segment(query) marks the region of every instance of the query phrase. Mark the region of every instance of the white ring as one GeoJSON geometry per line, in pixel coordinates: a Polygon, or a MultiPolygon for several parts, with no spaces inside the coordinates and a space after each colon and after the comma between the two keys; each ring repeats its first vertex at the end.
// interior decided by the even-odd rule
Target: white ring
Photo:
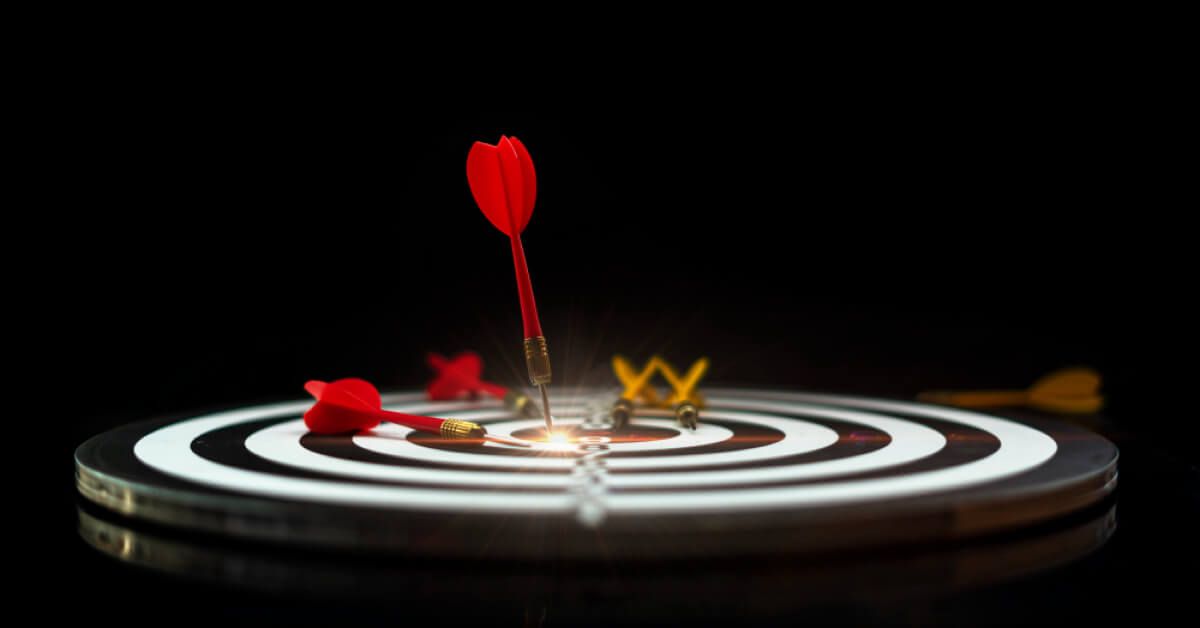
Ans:
{"type": "MultiPolygon", "coordinates": [[[[1039,431],[1016,422],[962,410],[905,402],[822,395],[787,394],[761,391],[720,391],[737,396],[722,398],[719,391],[709,392],[709,405],[715,409],[722,406],[791,408],[807,403],[910,414],[962,424],[992,433],[1000,442],[999,449],[984,458],[953,467],[884,478],[870,478],[801,485],[710,491],[650,491],[643,493],[614,493],[607,496],[606,510],[611,516],[674,512],[738,511],[870,502],[946,491],[1001,479],[1032,469],[1050,459],[1058,448],[1052,438],[1039,431]]],[[[531,512],[572,514],[575,498],[568,493],[530,493],[366,485],[352,482],[289,477],[226,466],[203,458],[191,450],[191,443],[206,432],[246,422],[298,414],[309,408],[309,401],[262,406],[219,413],[171,424],[146,435],[135,445],[134,454],[144,463],[164,473],[195,482],[239,492],[312,502],[455,512],[531,512]]],[[[389,398],[391,403],[420,399],[420,393],[389,398]]],[[[511,480],[532,474],[504,474],[511,480]]],[[[695,477],[700,473],[662,474],[695,477]]]]}
{"type": "MultiPolygon", "coordinates": [[[[727,470],[695,471],[687,473],[623,473],[612,476],[610,484],[613,488],[699,487],[814,479],[842,474],[867,472],[907,463],[934,454],[945,446],[945,438],[938,432],[919,424],[876,415],[824,408],[824,413],[831,418],[867,425],[891,435],[891,442],[879,449],[860,455],[800,465],[789,465],[727,470]]],[[[298,444],[306,430],[301,422],[282,422],[254,433],[244,443],[252,453],[274,462],[302,469],[373,480],[486,487],[506,487],[551,488],[568,486],[569,481],[557,474],[522,474],[485,471],[452,470],[422,467],[396,467],[331,456],[312,451],[298,444]]],[[[791,406],[781,410],[777,404],[770,407],[777,411],[796,412],[813,406],[791,406]]],[[[562,468],[567,471],[574,463],[575,457],[551,459],[563,461],[562,468]]],[[[606,458],[608,468],[621,468],[621,458],[606,458]]],[[[493,456],[471,456],[485,461],[500,458],[493,456]]],[[[414,447],[417,452],[431,451],[428,447],[414,447]]],[[[521,461],[529,458],[502,458],[521,461]]],[[[660,461],[670,458],[649,458],[660,461]]]]}

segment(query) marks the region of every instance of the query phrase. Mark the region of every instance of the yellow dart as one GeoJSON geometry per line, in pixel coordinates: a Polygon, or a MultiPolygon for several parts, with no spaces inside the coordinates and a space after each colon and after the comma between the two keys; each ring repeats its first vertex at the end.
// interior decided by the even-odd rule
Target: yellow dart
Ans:
{"type": "Polygon", "coordinates": [[[613,369],[619,380],[625,387],[622,397],[632,401],[639,399],[647,405],[654,406],[659,404],[658,395],[654,387],[648,385],[649,381],[658,365],[659,356],[654,356],[641,371],[635,371],[632,364],[621,356],[617,355],[613,359],[613,369]]]}
{"type": "Polygon", "coordinates": [[[648,361],[641,372],[635,372],[631,364],[620,355],[615,355],[612,361],[614,372],[625,387],[620,399],[615,403],[611,413],[614,429],[620,429],[627,425],[633,413],[634,407],[633,401],[640,395],[650,395],[651,403],[656,403],[656,395],[653,391],[647,384],[659,366],[660,361],[657,356],[648,361]],[[649,393],[645,390],[650,388],[649,393]]]}
{"type": "Polygon", "coordinates": [[[1099,393],[1102,377],[1094,370],[1080,367],[1064,369],[1053,372],[1039,379],[1027,390],[965,391],[933,391],[921,393],[917,398],[921,401],[963,407],[984,407],[1027,406],[1048,412],[1063,414],[1090,414],[1099,411],[1103,405],[1104,398],[1099,393]]]}
{"type": "Polygon", "coordinates": [[[691,366],[685,376],[681,377],[666,361],[660,360],[659,368],[672,387],[673,393],[669,400],[674,406],[676,420],[682,425],[693,429],[697,428],[700,402],[695,389],[708,369],[709,361],[706,357],[702,357],[691,366]]]}

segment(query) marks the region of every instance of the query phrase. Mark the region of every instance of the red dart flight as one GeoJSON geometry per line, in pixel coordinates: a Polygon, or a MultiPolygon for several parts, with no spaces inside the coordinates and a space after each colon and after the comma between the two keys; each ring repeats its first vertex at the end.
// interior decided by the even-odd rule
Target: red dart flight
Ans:
{"type": "Polygon", "coordinates": [[[316,380],[308,381],[304,387],[317,401],[304,415],[305,426],[312,432],[322,434],[335,434],[374,428],[384,421],[392,422],[416,430],[438,434],[447,438],[466,438],[491,440],[508,444],[529,447],[528,443],[487,433],[485,428],[473,422],[455,419],[446,419],[395,412],[382,409],[381,395],[373,385],[361,379],[347,378],[328,383],[316,380]]]}
{"type": "Polygon", "coordinates": [[[466,396],[475,396],[483,393],[501,400],[508,391],[505,387],[481,379],[483,364],[479,354],[467,351],[459,354],[450,359],[436,353],[427,354],[427,363],[437,374],[437,378],[430,382],[426,389],[428,397],[432,400],[450,400],[466,396]]]}
{"type": "Polygon", "coordinates": [[[426,390],[428,398],[432,400],[451,400],[466,397],[475,398],[482,394],[491,396],[502,401],[506,407],[515,414],[525,416],[536,416],[537,410],[531,399],[521,391],[508,388],[482,379],[483,361],[477,353],[470,351],[464,351],[450,359],[435,353],[428,354],[427,361],[436,374],[435,378],[428,383],[426,390]]]}
{"type": "Polygon", "coordinates": [[[495,227],[510,237],[511,245],[524,328],[524,348],[529,376],[532,384],[539,387],[542,396],[544,417],[548,435],[553,427],[548,397],[547,386],[551,381],[551,368],[547,345],[541,329],[528,270],[520,237],[532,215],[536,196],[536,177],[532,160],[524,146],[517,138],[502,136],[496,146],[477,141],[472,147],[467,158],[467,177],[473,195],[482,212],[495,227]]]}

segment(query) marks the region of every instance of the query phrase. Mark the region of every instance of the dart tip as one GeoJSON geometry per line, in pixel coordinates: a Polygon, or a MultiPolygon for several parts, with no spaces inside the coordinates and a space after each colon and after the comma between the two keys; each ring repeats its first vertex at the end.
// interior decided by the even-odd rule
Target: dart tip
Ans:
{"type": "Polygon", "coordinates": [[[547,433],[548,434],[552,433],[553,429],[553,421],[549,401],[547,387],[544,383],[539,387],[543,402],[542,406],[547,433]]]}
{"type": "Polygon", "coordinates": [[[528,448],[533,446],[532,444],[518,439],[488,434],[483,437],[494,442],[528,448]]]}

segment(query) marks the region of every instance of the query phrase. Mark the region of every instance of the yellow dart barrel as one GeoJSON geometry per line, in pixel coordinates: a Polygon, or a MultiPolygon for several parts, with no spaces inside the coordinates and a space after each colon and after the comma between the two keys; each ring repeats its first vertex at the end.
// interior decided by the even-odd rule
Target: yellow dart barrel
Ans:
{"type": "Polygon", "coordinates": [[[551,383],[552,373],[546,340],[543,335],[524,339],[524,349],[528,372],[531,383],[536,386],[542,386],[551,383]]]}
{"type": "Polygon", "coordinates": [[[439,433],[442,437],[456,439],[469,438],[480,439],[484,437],[487,430],[480,425],[473,422],[455,419],[447,419],[441,424],[439,433]]]}

